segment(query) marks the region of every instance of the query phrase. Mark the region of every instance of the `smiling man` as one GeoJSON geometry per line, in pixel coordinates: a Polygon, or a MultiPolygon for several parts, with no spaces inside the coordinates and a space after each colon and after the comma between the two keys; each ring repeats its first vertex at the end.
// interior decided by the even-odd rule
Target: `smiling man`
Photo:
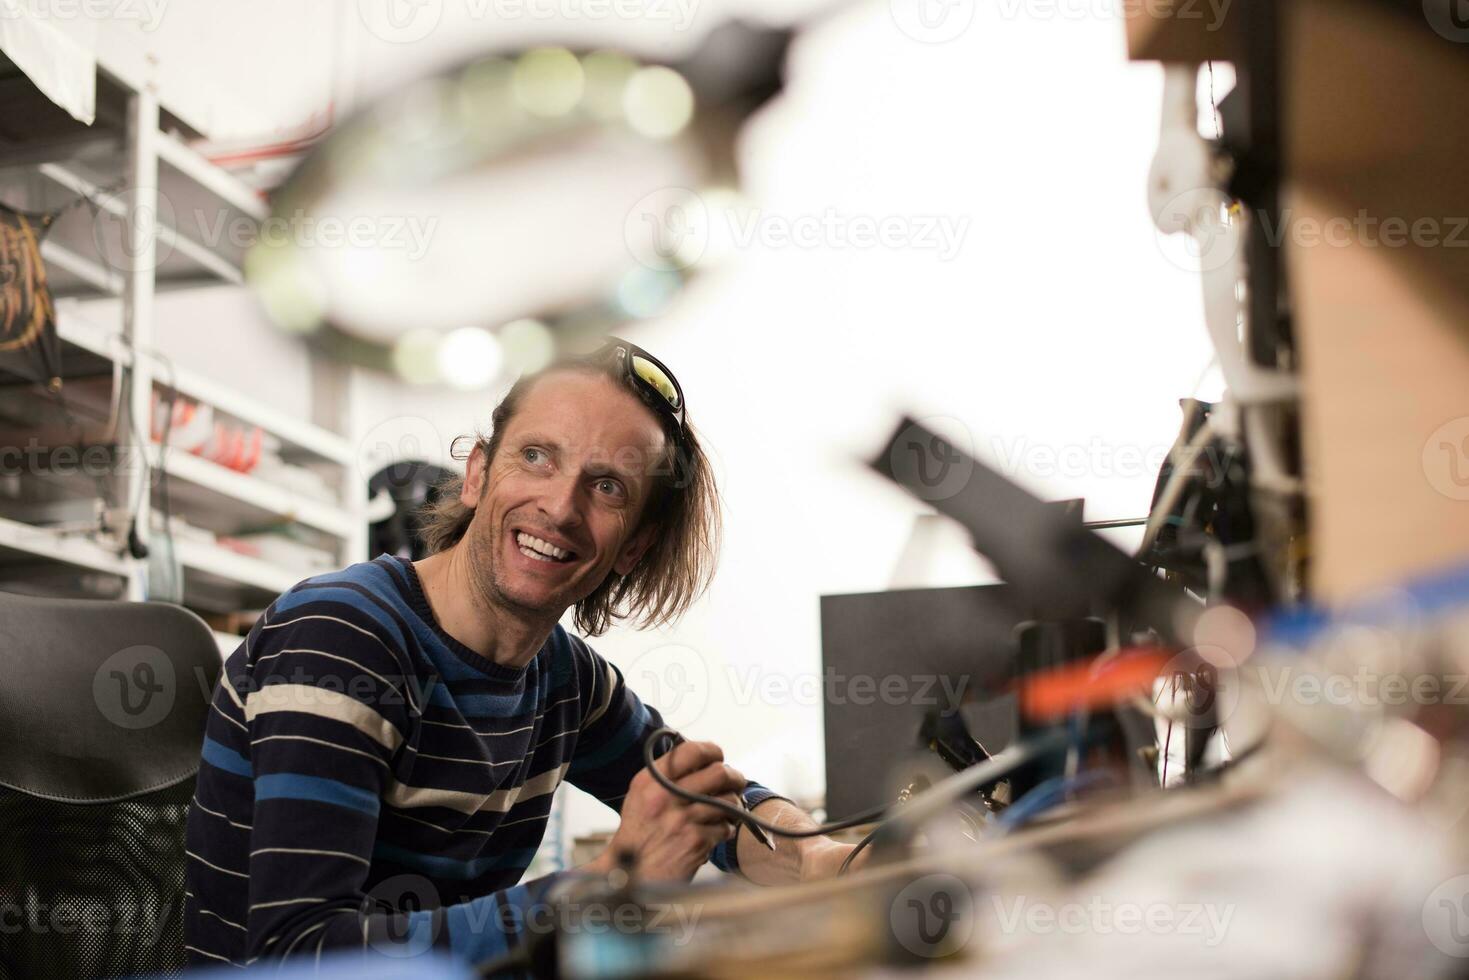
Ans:
{"type": "MultiPolygon", "coordinates": [[[[227,663],[211,711],[187,837],[186,945],[194,963],[278,960],[341,947],[445,948],[474,963],[503,954],[528,940],[514,924],[535,921],[559,875],[518,883],[540,844],[555,789],[566,779],[618,811],[621,822],[606,852],[580,872],[606,873],[624,856],[646,880],[687,881],[705,860],[764,884],[832,875],[851,849],[822,836],[763,844],[722,810],[671,794],[644,770],[644,746],[663,720],[626,685],[619,671],[558,622],[573,607],[578,631],[596,637],[619,618],[654,626],[679,617],[706,586],[714,569],[719,515],[711,468],[685,415],[682,390],[660,361],[615,338],[598,352],[520,379],[493,412],[491,434],[475,442],[463,481],[427,517],[424,534],[431,556],[415,563],[386,556],[299,584],[272,604],[227,663]]],[[[718,745],[686,741],[656,759],[660,772],[684,790],[742,803],[758,816],[790,829],[814,827],[805,813],[728,766],[718,745]]]]}

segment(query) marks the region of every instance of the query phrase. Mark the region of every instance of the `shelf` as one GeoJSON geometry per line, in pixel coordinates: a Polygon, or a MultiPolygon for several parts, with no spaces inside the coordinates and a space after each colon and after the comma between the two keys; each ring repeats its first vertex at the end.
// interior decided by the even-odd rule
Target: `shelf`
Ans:
{"type": "Polygon", "coordinates": [[[155,372],[155,382],[176,389],[181,395],[208,405],[246,424],[257,426],[270,433],[295,450],[345,466],[355,465],[355,456],[347,440],[320,427],[301,422],[269,406],[231,389],[190,369],[169,365],[160,365],[155,372]]]}
{"type": "Polygon", "coordinates": [[[129,573],[128,560],[79,534],[63,534],[51,529],[0,517],[0,553],[19,554],[125,578],[129,573]]]}
{"type": "MultiPolygon", "coordinates": [[[[298,420],[187,368],[158,362],[154,379],[161,385],[174,388],[183,396],[208,405],[248,425],[257,426],[280,439],[288,449],[287,455],[309,455],[343,466],[355,465],[355,456],[347,440],[325,429],[298,420]]],[[[59,337],[65,342],[84,349],[98,356],[131,363],[130,352],[120,336],[95,324],[60,303],[57,315],[59,337]]]]}
{"type": "Polygon", "coordinates": [[[258,223],[268,216],[268,207],[255,191],[184,144],[172,133],[160,133],[156,146],[159,159],[174,168],[191,180],[258,223]]]}
{"type": "Polygon", "coordinates": [[[185,595],[186,604],[195,605],[195,598],[201,607],[229,609],[262,607],[310,574],[282,568],[214,545],[180,537],[174,544],[176,557],[186,572],[185,595]],[[222,594],[229,598],[219,599],[222,594]]]}
{"type": "Polygon", "coordinates": [[[205,282],[242,283],[241,263],[246,249],[269,210],[258,191],[189,147],[179,130],[195,136],[199,131],[185,119],[152,101],[152,94],[130,73],[99,58],[96,69],[95,118],[89,125],[76,120],[21,74],[5,90],[9,115],[28,124],[7,132],[0,160],[0,199],[38,211],[65,204],[64,196],[85,196],[95,201],[98,209],[72,208],[50,228],[43,249],[54,295],[121,295],[128,268],[120,234],[129,203],[120,193],[135,181],[129,168],[130,154],[139,149],[155,165],[158,208],[156,285],[161,288],[205,282]],[[142,125],[131,115],[139,98],[144,104],[142,125]],[[33,179],[37,173],[56,187],[48,190],[33,179]]]}
{"type": "MultiPolygon", "coordinates": [[[[35,171],[71,194],[95,201],[98,209],[116,221],[94,218],[88,208],[76,208],[58,220],[48,234],[68,256],[58,266],[74,275],[53,277],[52,287],[57,296],[115,294],[125,269],[121,227],[129,209],[122,194],[109,189],[109,175],[94,177],[75,164],[43,163],[35,171]]],[[[212,281],[243,284],[243,249],[229,241],[205,244],[214,229],[230,228],[232,205],[211,207],[196,191],[160,187],[159,219],[156,226],[156,279],[160,288],[212,281]],[[199,223],[198,236],[179,230],[180,216],[192,216],[199,223]]]]}
{"type": "MultiPolygon", "coordinates": [[[[120,334],[106,329],[80,315],[66,303],[58,303],[56,311],[57,337],[64,343],[80,349],[95,357],[129,366],[132,361],[131,351],[120,334]]],[[[68,355],[63,350],[63,359],[68,355]]]]}
{"type": "MultiPolygon", "coordinates": [[[[355,446],[346,439],[187,367],[154,350],[154,294],[170,288],[243,283],[242,263],[269,212],[264,196],[187,145],[198,129],[163,106],[141,80],[98,63],[95,122],[87,126],[63,116],[38,90],[13,92],[20,117],[29,121],[0,153],[0,199],[26,210],[56,212],[41,249],[54,298],[68,408],[92,427],[80,432],[70,419],[54,420],[51,404],[33,404],[37,370],[21,354],[0,363],[0,394],[9,399],[7,421],[27,439],[35,429],[49,446],[113,447],[135,460],[157,393],[170,391],[211,408],[222,423],[263,430],[283,461],[318,473],[332,493],[329,501],[290,488],[284,476],[241,474],[187,453],[142,446],[144,460],[167,463],[169,509],[192,525],[220,534],[239,534],[284,523],[306,544],[333,549],[343,562],[363,551],[365,487],[358,478],[355,446]],[[69,300],[103,298],[121,306],[117,321],[93,322],[69,300]],[[158,189],[152,222],[142,228],[129,189],[139,185],[158,189]],[[152,238],[147,268],[130,259],[130,244],[144,231],[152,238]],[[117,368],[131,369],[135,383],[118,406],[117,368]],[[116,425],[119,407],[141,425],[116,425]]],[[[139,600],[147,591],[147,566],[80,535],[62,535],[46,527],[56,520],[87,527],[96,507],[78,512],[99,494],[94,475],[38,463],[35,484],[10,497],[11,510],[0,521],[0,564],[17,588],[63,588],[94,593],[109,589],[139,600]]],[[[313,572],[234,552],[202,536],[182,533],[172,543],[186,605],[201,611],[225,613],[261,608],[313,572]]],[[[152,528],[150,505],[160,503],[160,492],[134,494],[135,472],[112,473],[119,508],[138,501],[139,517],[152,528]]],[[[224,653],[238,645],[239,638],[216,635],[224,653]]]]}
{"type": "MultiPolygon", "coordinates": [[[[236,533],[279,521],[294,521],[344,539],[355,531],[355,523],[349,515],[330,505],[276,486],[258,478],[231,470],[197,456],[174,449],[169,451],[164,459],[170,481],[180,481],[192,485],[193,491],[171,484],[170,494],[174,511],[184,510],[191,523],[217,531],[236,533]]],[[[158,468],[160,453],[156,445],[149,448],[148,459],[150,467],[158,468]]]]}
{"type": "Polygon", "coordinates": [[[71,274],[106,295],[121,296],[124,290],[124,277],[119,273],[49,237],[42,242],[41,253],[44,262],[71,274]]]}
{"type": "MultiPolygon", "coordinates": [[[[243,256],[267,210],[255,192],[169,135],[160,133],[157,140],[159,171],[155,281],[159,289],[215,283],[243,284],[243,256]]],[[[34,183],[26,183],[26,174],[38,174],[67,195],[94,200],[98,211],[85,207],[70,209],[53,224],[42,247],[52,291],[58,297],[121,296],[128,264],[121,231],[129,208],[121,189],[122,177],[115,152],[99,158],[86,156],[19,169],[11,166],[0,184],[8,198],[26,198],[34,183]]],[[[58,204],[61,196],[54,192],[33,199],[28,206],[38,209],[58,204]]]]}

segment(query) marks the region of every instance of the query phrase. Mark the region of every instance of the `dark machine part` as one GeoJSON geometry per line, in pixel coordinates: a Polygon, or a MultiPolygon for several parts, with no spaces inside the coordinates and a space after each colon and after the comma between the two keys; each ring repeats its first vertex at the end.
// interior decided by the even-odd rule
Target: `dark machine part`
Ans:
{"type": "MultiPolygon", "coordinates": [[[[992,755],[972,734],[957,706],[946,709],[928,708],[918,732],[918,740],[921,747],[934,753],[947,765],[955,771],[962,771],[988,760],[992,755]]],[[[977,788],[976,794],[982,807],[992,812],[998,811],[1015,798],[1009,778],[977,788]]]]}
{"type": "Polygon", "coordinates": [[[1220,721],[1217,708],[1217,696],[1219,685],[1218,671],[1214,664],[1202,660],[1197,666],[1180,677],[1183,694],[1188,700],[1191,723],[1184,727],[1185,751],[1184,773],[1186,781],[1195,782],[1204,771],[1204,757],[1207,747],[1218,732],[1220,721]]]}
{"type": "MultiPolygon", "coordinates": [[[[1257,546],[1258,528],[1254,513],[1248,455],[1216,438],[1193,458],[1180,463],[1192,469],[1184,478],[1188,481],[1168,509],[1162,527],[1146,552],[1138,557],[1144,565],[1163,570],[1182,585],[1200,594],[1209,592],[1209,572],[1205,549],[1217,542],[1225,557],[1225,588],[1222,598],[1251,614],[1276,604],[1276,589],[1257,546]]],[[[1194,400],[1182,400],[1185,421],[1174,448],[1179,450],[1193,439],[1213,411],[1213,404],[1194,400]]],[[[1178,464],[1171,452],[1160,470],[1149,511],[1158,509],[1165,491],[1177,474],[1178,464]]]]}
{"type": "Polygon", "coordinates": [[[1247,211],[1245,257],[1249,284],[1246,342],[1254,362],[1271,368],[1290,369],[1295,366],[1295,349],[1281,245],[1284,239],[1279,191],[1286,164],[1281,136],[1283,129],[1280,96],[1284,68],[1281,56],[1281,12],[1275,0],[1241,0],[1245,54],[1239,66],[1236,88],[1220,103],[1223,148],[1233,160],[1232,176],[1226,192],[1242,201],[1247,211]]]}
{"type": "MultiPolygon", "coordinates": [[[[1083,525],[1075,508],[1039,500],[911,418],[904,418],[872,467],[968,529],[976,549],[991,560],[1015,594],[1017,603],[1032,610],[1031,622],[1016,629],[1015,679],[1099,653],[1107,646],[1105,627],[1088,613],[1116,615],[1124,636],[1150,631],[1165,645],[1185,647],[1198,607],[1177,583],[1164,582],[1151,570],[1083,525]]],[[[1148,769],[1148,747],[1156,745],[1148,718],[1132,707],[1092,713],[1082,731],[1073,733],[1079,749],[1100,748],[1135,774],[1148,769]]],[[[1057,770],[1038,765],[1012,776],[1013,800],[1057,770]]]]}
{"type": "Polygon", "coordinates": [[[1005,584],[892,591],[820,597],[820,627],[827,810],[834,814],[848,814],[887,804],[914,765],[914,750],[937,766],[946,766],[926,743],[918,744],[920,719],[929,708],[941,715],[957,711],[966,730],[990,753],[998,753],[1014,741],[1016,700],[1013,690],[1014,627],[1032,616],[1014,600],[1014,590],[1005,584]],[[896,678],[906,686],[903,697],[867,697],[852,683],[859,677],[896,678]]]}
{"type": "MultiPolygon", "coordinates": [[[[1105,624],[1100,619],[1087,617],[1025,622],[1017,627],[1018,652],[1015,662],[1015,682],[1020,685],[1029,677],[1097,656],[1107,647],[1105,624]]],[[[1014,799],[1019,799],[1036,786],[1064,772],[1065,758],[1052,757],[1038,760],[1016,771],[1010,779],[1014,799]]],[[[1119,742],[1123,734],[1107,721],[1107,715],[1103,713],[1086,719],[1085,741],[1093,745],[1118,742],[1117,756],[1126,759],[1126,747],[1119,742]]],[[[1022,711],[1018,720],[1019,739],[1029,739],[1046,730],[1068,727],[1069,721],[1041,724],[1027,718],[1022,711]]]]}
{"type": "Polygon", "coordinates": [[[385,495],[393,501],[394,509],[388,517],[369,525],[369,540],[372,554],[388,554],[416,561],[427,556],[419,535],[423,509],[438,501],[440,489],[454,474],[444,468],[422,461],[400,461],[378,471],[369,482],[369,498],[375,500],[385,495]]]}
{"type": "MultiPolygon", "coordinates": [[[[1172,453],[1160,471],[1150,510],[1157,511],[1165,490],[1177,475],[1177,464],[1192,467],[1182,491],[1175,495],[1156,538],[1140,558],[1143,563],[1164,570],[1171,578],[1200,593],[1211,592],[1208,549],[1219,548],[1224,564],[1221,598],[1252,614],[1273,606],[1278,599],[1277,576],[1270,576],[1261,550],[1247,454],[1215,438],[1195,458],[1175,464],[1172,453]]],[[[1214,699],[1218,679],[1212,664],[1200,657],[1180,664],[1178,672],[1164,682],[1177,685],[1189,702],[1190,723],[1183,732],[1185,762],[1182,771],[1190,781],[1202,770],[1206,749],[1217,733],[1214,699]]],[[[1207,402],[1183,400],[1185,422],[1176,446],[1187,445],[1207,421],[1214,407],[1207,402]]]]}
{"type": "Polygon", "coordinates": [[[1024,602],[1037,612],[1036,619],[1069,619],[1078,608],[1094,612],[1119,613],[1128,632],[1151,626],[1166,645],[1185,646],[1197,608],[1179,586],[1164,582],[1133,558],[1075,520],[1074,515],[1038,499],[915,420],[905,416],[881,453],[869,465],[968,530],[977,550],[991,560],[1024,602]]]}

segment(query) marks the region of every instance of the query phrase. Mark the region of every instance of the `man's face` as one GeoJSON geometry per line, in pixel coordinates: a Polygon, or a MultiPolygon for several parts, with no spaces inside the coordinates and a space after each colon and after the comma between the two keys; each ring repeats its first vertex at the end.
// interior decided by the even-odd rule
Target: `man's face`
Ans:
{"type": "Polygon", "coordinates": [[[559,618],[565,609],[589,595],[614,571],[626,575],[652,540],[653,527],[638,528],[639,519],[654,482],[651,465],[663,450],[665,436],[654,414],[632,393],[605,376],[564,370],[542,377],[529,389],[501,438],[495,458],[489,461],[487,478],[478,452],[470,461],[461,501],[477,510],[465,538],[476,587],[489,601],[514,610],[559,618]]]}

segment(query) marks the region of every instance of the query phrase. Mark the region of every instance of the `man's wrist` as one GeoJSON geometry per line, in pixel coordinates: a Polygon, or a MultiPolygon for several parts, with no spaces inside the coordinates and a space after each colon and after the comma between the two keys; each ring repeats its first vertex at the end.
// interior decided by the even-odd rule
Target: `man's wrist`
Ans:
{"type": "MultiPolygon", "coordinates": [[[[856,845],[852,843],[843,843],[830,837],[811,837],[811,848],[801,850],[801,882],[820,882],[837,876],[856,845]]],[[[867,857],[867,851],[853,863],[852,868],[862,867],[862,860],[867,857]]]]}
{"type": "Polygon", "coordinates": [[[825,836],[820,836],[799,840],[799,879],[804,882],[824,880],[833,877],[851,849],[851,845],[843,844],[825,836]]]}

